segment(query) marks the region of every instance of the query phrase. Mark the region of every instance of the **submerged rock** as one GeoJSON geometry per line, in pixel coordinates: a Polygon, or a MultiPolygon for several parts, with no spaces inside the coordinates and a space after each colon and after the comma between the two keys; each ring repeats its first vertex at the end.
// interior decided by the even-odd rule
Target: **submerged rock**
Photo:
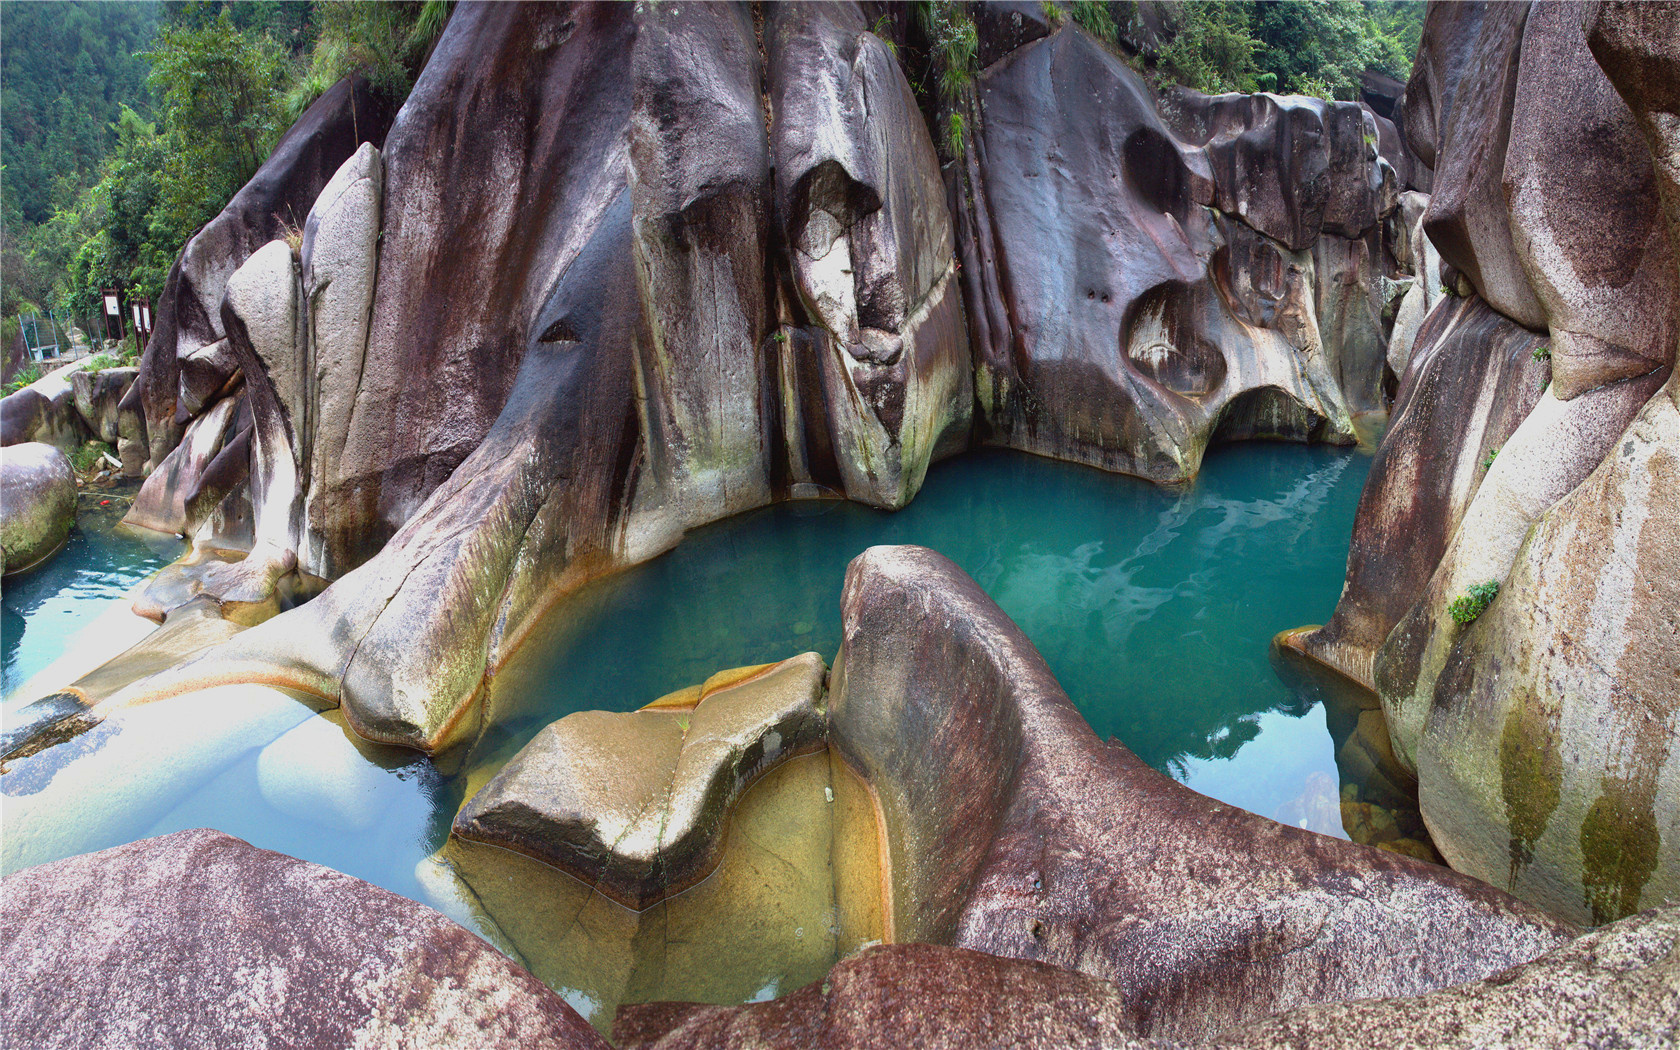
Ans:
{"type": "Polygon", "coordinates": [[[8,575],[24,571],[46,561],[63,545],[76,518],[76,478],[68,458],[56,448],[36,441],[6,446],[0,453],[0,573],[8,575]]]}
{"type": "Polygon", "coordinates": [[[605,1047],[605,1043],[560,997],[478,938],[430,909],[349,876],[261,849],[212,830],[186,831],[36,867],[5,877],[0,919],[0,1033],[8,1045],[50,1048],[344,1047],[363,1044],[408,1047],[605,1047]]]}

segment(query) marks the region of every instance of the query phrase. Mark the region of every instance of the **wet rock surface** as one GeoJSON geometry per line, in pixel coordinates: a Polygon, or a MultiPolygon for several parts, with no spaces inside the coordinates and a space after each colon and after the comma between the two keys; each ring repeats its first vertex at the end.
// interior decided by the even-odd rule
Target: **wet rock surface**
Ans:
{"type": "Polygon", "coordinates": [[[461,838],[522,852],[582,880],[623,905],[640,910],[699,881],[717,865],[729,814],[743,791],[762,773],[793,755],[822,747],[825,726],[820,706],[827,672],[821,658],[810,652],[703,690],[690,704],[667,703],[624,714],[581,712],[551,724],[514,757],[456,816],[452,833],[461,838]]]}
{"type": "Polygon", "coordinates": [[[606,1047],[605,1042],[556,994],[469,932],[423,906],[329,869],[250,846],[216,831],[185,831],[33,868],[6,877],[0,916],[0,1033],[9,1045],[40,1047],[343,1047],[367,1043],[403,1047],[606,1047]]]}
{"type": "Polygon", "coordinates": [[[63,545],[75,520],[77,499],[75,475],[68,459],[57,448],[36,441],[6,446],[0,454],[0,573],[10,574],[24,571],[48,559],[63,545]]]}

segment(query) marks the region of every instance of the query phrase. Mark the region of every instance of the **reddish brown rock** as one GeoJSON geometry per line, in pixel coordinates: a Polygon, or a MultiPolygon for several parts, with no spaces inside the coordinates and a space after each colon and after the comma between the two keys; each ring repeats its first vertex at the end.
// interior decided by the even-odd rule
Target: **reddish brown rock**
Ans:
{"type": "Polygon", "coordinates": [[[1611,382],[1642,375],[1672,362],[1680,335],[1680,270],[1661,210],[1652,153],[1633,115],[1587,49],[1583,20],[1594,6],[1584,1],[1535,4],[1524,29],[1503,179],[1516,252],[1543,308],[1550,338],[1554,394],[1563,401],[1611,382]]]}
{"type": "Polygon", "coordinates": [[[1367,686],[1373,686],[1371,661],[1394,627],[1423,592],[1484,475],[1482,464],[1489,452],[1504,445],[1542,395],[1548,367],[1532,357],[1544,339],[1504,319],[1478,298],[1445,300],[1425,321],[1393,407],[1391,421],[1374,459],[1356,514],[1345,586],[1333,617],[1323,628],[1299,642],[1307,652],[1367,686]]]}
{"type": "Polygon", "coordinates": [[[833,1050],[891,1045],[939,1050],[960,1050],[1010,1046],[1042,1048],[1125,1048],[1133,1046],[1124,999],[1110,983],[1051,966],[929,944],[899,944],[870,948],[837,964],[826,978],[772,1002],[733,1007],[665,1002],[622,1007],[613,1026],[614,1042],[623,1050],[802,1048],[833,1050]]]}
{"type": "Polygon", "coordinates": [[[1472,879],[1420,861],[1287,827],[1207,799],[1149,768],[1118,743],[1098,741],[1019,631],[961,571],[931,550],[873,547],[853,562],[844,593],[844,643],[830,683],[831,742],[875,787],[889,834],[895,940],[950,940],[959,946],[1064,966],[1117,982],[1136,1031],[1145,1036],[1195,1040],[1297,1005],[1342,999],[1417,994],[1484,976],[1559,944],[1572,929],[1472,879]]]}
{"type": "MultiPolygon", "coordinates": [[[[1445,261],[1459,271],[1495,310],[1530,329],[1545,330],[1547,313],[1531,287],[1514,244],[1504,182],[1506,158],[1512,132],[1513,106],[1524,27],[1530,7],[1529,3],[1490,3],[1480,21],[1472,51],[1456,84],[1445,122],[1438,125],[1439,141],[1431,199],[1423,227],[1445,261]]],[[[1462,47],[1471,17],[1467,11],[1451,36],[1443,36],[1442,47],[1462,47]]],[[[1439,60],[1442,66],[1457,67],[1461,60],[1456,52],[1439,60]]]]}
{"type": "Polygon", "coordinates": [[[356,879],[207,830],[197,829],[58,861],[6,876],[0,918],[0,1035],[8,1046],[121,1050],[251,1047],[338,1048],[365,1044],[400,1047],[605,1047],[605,1043],[562,999],[477,937],[432,910],[356,879]]]}

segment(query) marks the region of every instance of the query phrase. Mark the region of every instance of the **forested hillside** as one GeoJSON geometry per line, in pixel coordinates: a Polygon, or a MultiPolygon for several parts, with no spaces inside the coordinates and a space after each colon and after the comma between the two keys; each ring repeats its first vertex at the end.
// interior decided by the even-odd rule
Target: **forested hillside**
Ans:
{"type": "MultiPolygon", "coordinates": [[[[46,308],[77,318],[93,313],[99,288],[118,285],[134,296],[156,296],[184,242],[249,179],[282,133],[313,99],[348,71],[361,70],[382,93],[401,99],[448,18],[449,2],[318,3],[307,0],[165,0],[161,2],[6,3],[1,7],[0,198],[4,219],[0,314],[12,319],[20,309],[46,308]]],[[[1064,0],[1043,5],[1051,20],[1071,19],[1124,56],[1159,85],[1180,84],[1205,91],[1273,91],[1355,99],[1361,72],[1371,68],[1404,80],[1417,44],[1424,4],[1410,0],[1195,0],[1180,4],[1064,0]]],[[[925,32],[900,58],[927,98],[963,82],[973,25],[966,3],[911,3],[925,32]]],[[[891,23],[894,5],[880,4],[882,23],[891,23]]]]}
{"type": "Polygon", "coordinates": [[[301,0],[167,0],[161,3],[8,3],[0,6],[0,89],[1,202],[4,226],[1,312],[10,319],[21,309],[43,308],[80,318],[92,312],[101,287],[119,286],[132,296],[157,296],[181,245],[250,178],[293,119],[337,78],[360,69],[386,94],[402,97],[448,15],[446,2],[314,3],[301,0]]]}

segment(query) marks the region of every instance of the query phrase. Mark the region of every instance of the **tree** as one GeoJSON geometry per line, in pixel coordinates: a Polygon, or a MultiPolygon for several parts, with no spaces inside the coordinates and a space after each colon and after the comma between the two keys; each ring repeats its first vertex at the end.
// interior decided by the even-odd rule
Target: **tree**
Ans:
{"type": "Polygon", "coordinates": [[[257,170],[280,133],[280,94],[285,82],[284,50],[267,36],[240,32],[225,9],[201,28],[185,25],[164,28],[146,56],[153,66],[148,82],[157,99],[165,150],[159,188],[160,221],[168,228],[189,233],[208,221],[257,170]]]}

